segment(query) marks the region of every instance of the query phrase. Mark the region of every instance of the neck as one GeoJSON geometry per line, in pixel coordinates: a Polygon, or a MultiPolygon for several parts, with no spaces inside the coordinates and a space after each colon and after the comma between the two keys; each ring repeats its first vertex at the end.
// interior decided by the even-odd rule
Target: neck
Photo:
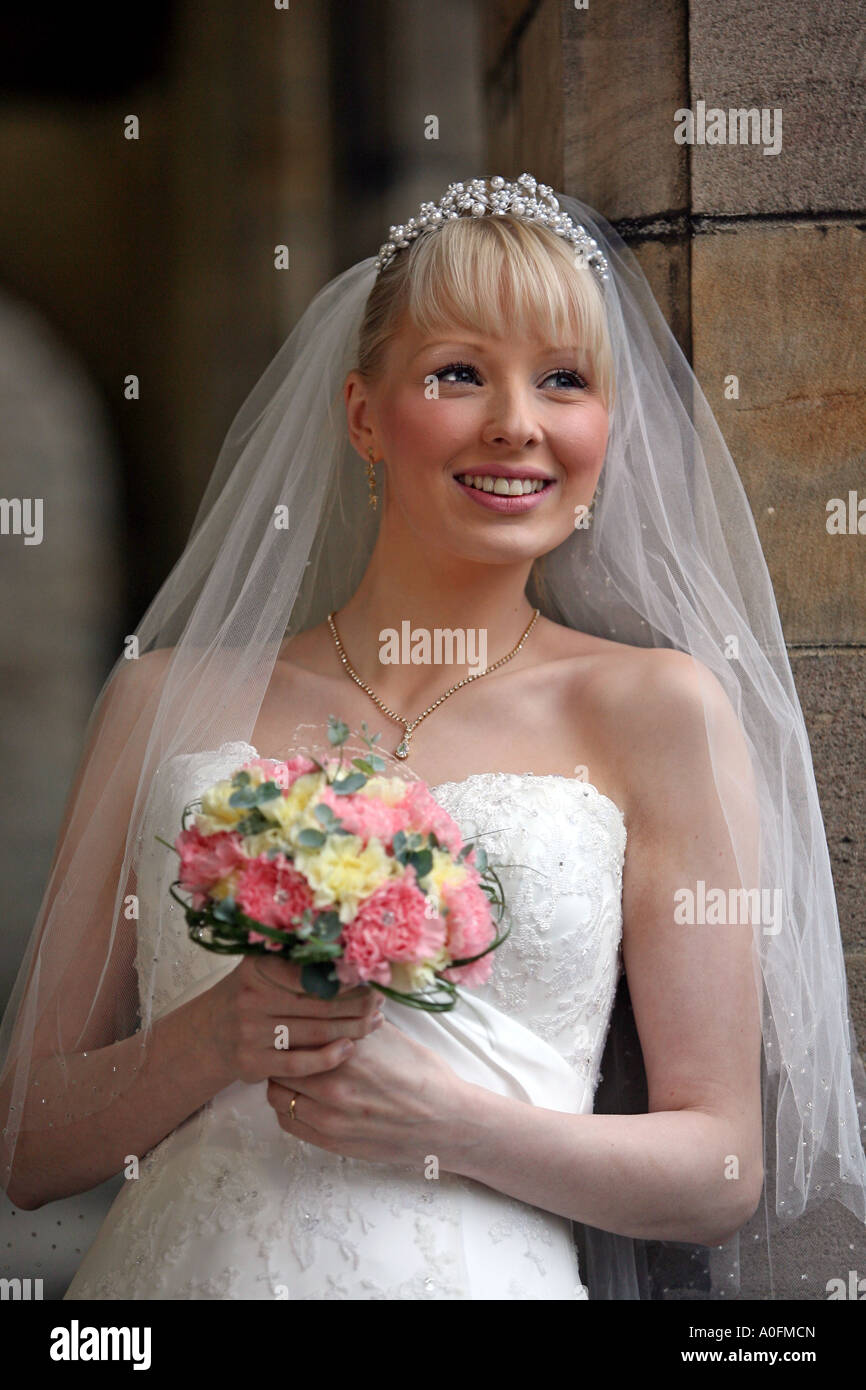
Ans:
{"type": "Polygon", "coordinates": [[[524,592],[532,561],[497,565],[484,564],[428,550],[414,538],[405,544],[384,541],[381,533],[360,586],[334,619],[353,670],[389,705],[411,716],[425,703],[481,665],[489,666],[512,651],[535,612],[524,592]],[[437,648],[435,633],[456,633],[454,643],[443,639],[437,648]],[[429,641],[430,658],[424,659],[424,637],[429,641]],[[415,657],[405,658],[414,647],[415,657]]]}

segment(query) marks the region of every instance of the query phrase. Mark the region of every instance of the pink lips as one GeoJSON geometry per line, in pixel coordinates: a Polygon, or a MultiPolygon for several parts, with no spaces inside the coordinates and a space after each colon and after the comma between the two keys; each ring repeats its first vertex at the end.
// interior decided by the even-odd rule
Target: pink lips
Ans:
{"type": "Polygon", "coordinates": [[[522,496],[505,496],[487,492],[468,486],[455,478],[454,480],[459,488],[480,506],[502,513],[521,513],[532,509],[541,503],[555,485],[551,481],[545,489],[522,496]]]}

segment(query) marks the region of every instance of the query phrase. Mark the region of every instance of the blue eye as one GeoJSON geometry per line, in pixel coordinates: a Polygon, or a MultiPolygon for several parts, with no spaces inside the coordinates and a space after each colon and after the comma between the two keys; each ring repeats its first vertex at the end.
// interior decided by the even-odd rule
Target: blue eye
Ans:
{"type": "MultiPolygon", "coordinates": [[[[432,374],[441,381],[442,381],[452,374],[468,373],[475,377],[477,381],[478,376],[477,369],[471,364],[463,362],[454,362],[432,374]]],[[[453,384],[460,384],[459,380],[453,384]]]]}
{"type": "MultiPolygon", "coordinates": [[[[478,369],[468,362],[456,361],[432,373],[438,380],[452,384],[478,384],[480,380],[478,369]]],[[[587,383],[577,372],[570,369],[558,369],[545,377],[541,385],[553,379],[558,379],[553,389],[559,390],[586,389],[587,383]]]]}
{"type": "Polygon", "coordinates": [[[545,380],[549,380],[552,378],[566,378],[565,386],[558,384],[554,389],[586,388],[586,382],[578,373],[568,369],[558,369],[549,375],[545,380]]]}

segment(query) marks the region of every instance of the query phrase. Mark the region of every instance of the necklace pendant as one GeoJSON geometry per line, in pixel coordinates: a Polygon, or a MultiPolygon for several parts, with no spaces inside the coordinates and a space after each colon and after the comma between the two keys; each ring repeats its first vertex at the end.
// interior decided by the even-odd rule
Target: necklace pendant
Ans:
{"type": "Polygon", "coordinates": [[[406,732],[395,750],[395,755],[397,758],[404,759],[408,758],[409,754],[409,736],[406,732]]]}

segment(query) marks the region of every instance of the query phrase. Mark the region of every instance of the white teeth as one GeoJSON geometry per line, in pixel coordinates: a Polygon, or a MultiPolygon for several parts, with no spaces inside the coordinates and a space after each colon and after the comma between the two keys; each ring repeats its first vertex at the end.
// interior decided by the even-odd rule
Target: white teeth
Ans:
{"type": "Polygon", "coordinates": [[[546,484],[543,479],[509,479],[500,476],[486,475],[467,475],[457,475],[464,484],[481,490],[503,496],[515,496],[528,495],[542,490],[546,484]]]}

